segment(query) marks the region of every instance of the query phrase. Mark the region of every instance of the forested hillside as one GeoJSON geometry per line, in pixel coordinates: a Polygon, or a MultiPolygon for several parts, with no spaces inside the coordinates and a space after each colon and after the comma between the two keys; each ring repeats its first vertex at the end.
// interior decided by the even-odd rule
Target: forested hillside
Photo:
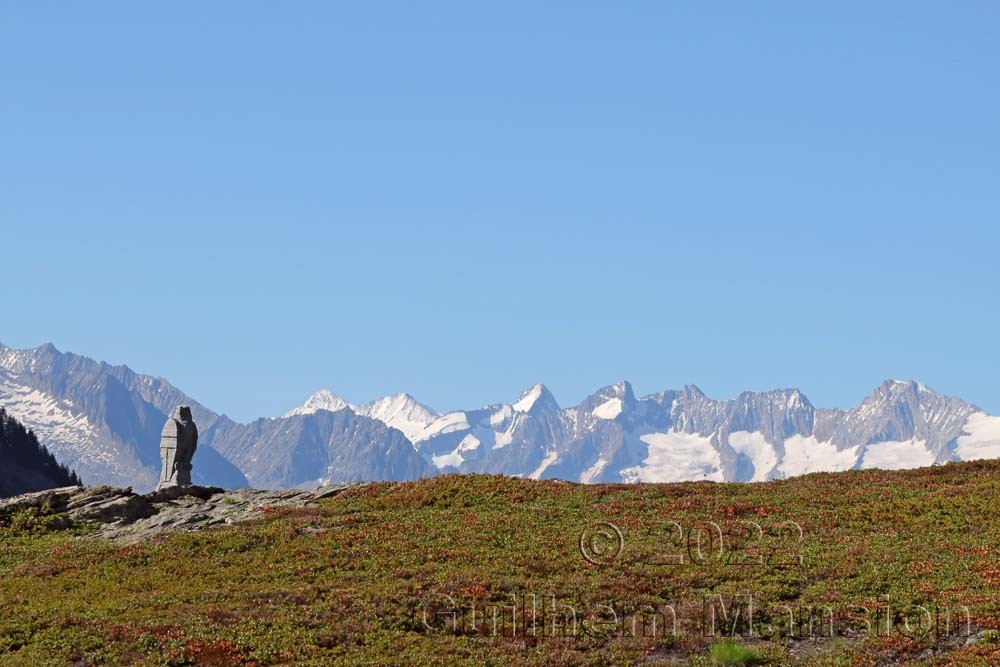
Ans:
{"type": "Polygon", "coordinates": [[[56,459],[38,440],[34,433],[8,414],[4,409],[0,406],[0,497],[7,497],[27,492],[72,485],[79,485],[81,481],[76,473],[59,463],[56,459]]]}

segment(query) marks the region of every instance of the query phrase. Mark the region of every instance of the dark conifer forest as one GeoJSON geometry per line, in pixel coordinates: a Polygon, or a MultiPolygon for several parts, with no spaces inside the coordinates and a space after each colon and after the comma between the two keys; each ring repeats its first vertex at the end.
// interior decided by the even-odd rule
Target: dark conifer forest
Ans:
{"type": "Polygon", "coordinates": [[[38,440],[34,433],[25,427],[0,407],[0,497],[7,497],[27,492],[81,484],[81,481],[74,471],[59,463],[56,459],[38,440]]]}

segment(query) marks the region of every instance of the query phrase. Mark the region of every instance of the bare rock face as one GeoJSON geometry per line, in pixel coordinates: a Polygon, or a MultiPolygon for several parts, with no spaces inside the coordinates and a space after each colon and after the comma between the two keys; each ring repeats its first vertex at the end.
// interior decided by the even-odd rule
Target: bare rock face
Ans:
{"type": "Polygon", "coordinates": [[[304,507],[324,498],[334,497],[347,489],[365,485],[359,482],[319,487],[309,491],[297,490],[270,491],[251,489],[225,490],[217,487],[193,486],[175,486],[145,494],[136,494],[129,488],[104,486],[92,487],[67,487],[31,493],[0,500],[0,525],[17,512],[28,510],[55,517],[55,525],[63,527],[82,524],[96,527],[86,536],[122,544],[133,544],[171,533],[190,532],[221,525],[237,523],[257,517],[262,509],[274,507],[304,507]]]}
{"type": "Polygon", "coordinates": [[[202,432],[202,440],[238,466],[249,471],[248,477],[253,486],[261,488],[304,487],[367,480],[404,481],[429,475],[435,472],[399,430],[386,426],[383,422],[356,414],[347,408],[334,412],[320,410],[314,414],[298,415],[277,419],[260,419],[250,424],[238,424],[223,416],[202,432]]]}

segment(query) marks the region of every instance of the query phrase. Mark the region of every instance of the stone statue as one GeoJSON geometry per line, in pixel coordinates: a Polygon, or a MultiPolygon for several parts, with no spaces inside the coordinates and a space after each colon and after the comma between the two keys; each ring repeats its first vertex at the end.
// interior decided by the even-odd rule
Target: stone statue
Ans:
{"type": "Polygon", "coordinates": [[[177,408],[172,416],[168,418],[162,430],[160,446],[162,466],[160,479],[157,489],[174,486],[190,486],[191,482],[192,459],[197,448],[198,432],[192,417],[190,407],[182,406],[177,408]]]}

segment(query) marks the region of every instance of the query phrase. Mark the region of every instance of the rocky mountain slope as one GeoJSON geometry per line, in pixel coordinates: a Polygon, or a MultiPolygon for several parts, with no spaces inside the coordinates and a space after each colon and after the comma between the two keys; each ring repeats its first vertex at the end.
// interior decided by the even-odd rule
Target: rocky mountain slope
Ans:
{"type": "Polygon", "coordinates": [[[1000,420],[958,398],[943,396],[916,382],[886,381],[855,407],[846,410],[817,408],[797,389],[751,392],[723,401],[710,398],[694,386],[637,397],[627,381],[601,388],[574,407],[563,408],[543,385],[531,386],[513,402],[438,414],[405,393],[357,405],[323,389],[283,416],[239,424],[202,406],[165,381],[46,347],[17,351],[0,346],[0,404],[33,429],[60,459],[80,471],[85,481],[151,488],[156,478],[158,433],[167,412],[180,402],[191,405],[202,436],[195,471],[198,483],[232,487],[248,483],[265,488],[286,488],[362,480],[405,480],[446,472],[482,472],[534,478],[560,478],[579,482],[760,481],[819,471],[876,468],[910,468],[951,461],[1000,458],[1000,420]]]}
{"type": "MultiPolygon", "coordinates": [[[[0,405],[31,429],[58,459],[77,470],[85,483],[131,486],[143,492],[154,488],[160,470],[159,433],[167,416],[177,405],[190,405],[201,434],[193,474],[195,484],[233,488],[249,486],[283,488],[370,479],[402,480],[415,478],[434,473],[401,432],[387,427],[384,423],[349,410],[335,414],[328,411],[279,419],[262,419],[250,424],[239,424],[210,410],[163,379],[135,373],[126,366],[114,366],[74,354],[61,352],[50,344],[33,349],[16,350],[0,345],[0,405]]],[[[391,401],[372,405],[372,410],[385,412],[391,401]]]]}
{"type": "Polygon", "coordinates": [[[323,409],[310,414],[298,414],[278,419],[260,419],[250,424],[239,424],[223,417],[201,432],[201,438],[245,471],[253,486],[263,488],[313,487],[317,485],[367,480],[402,481],[432,475],[435,471],[422,458],[402,432],[381,422],[344,409],[333,412],[323,409]]]}
{"type": "MultiPolygon", "coordinates": [[[[76,470],[85,483],[108,483],[148,490],[155,485],[159,472],[159,435],[167,415],[178,404],[190,405],[195,418],[203,428],[209,426],[219,417],[163,380],[135,373],[126,366],[113,366],[70,353],[62,353],[50,344],[28,350],[14,350],[0,345],[0,406],[35,432],[39,439],[60,461],[76,470]]],[[[196,483],[233,487],[247,486],[247,479],[237,468],[210,446],[199,446],[194,474],[196,483]]]]}

